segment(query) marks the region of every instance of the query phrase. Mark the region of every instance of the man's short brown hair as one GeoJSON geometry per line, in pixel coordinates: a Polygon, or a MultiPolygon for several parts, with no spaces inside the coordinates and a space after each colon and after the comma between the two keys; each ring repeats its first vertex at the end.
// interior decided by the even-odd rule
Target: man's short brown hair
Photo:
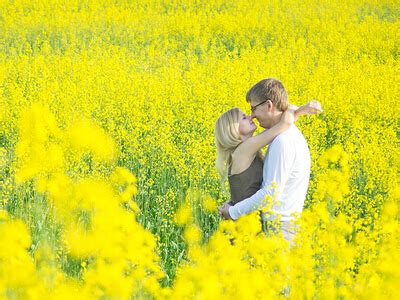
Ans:
{"type": "Polygon", "coordinates": [[[272,78],[269,78],[262,80],[256,84],[247,92],[246,97],[247,102],[253,101],[257,103],[260,103],[266,100],[270,100],[278,110],[282,111],[286,111],[288,107],[288,96],[286,91],[283,85],[279,80],[272,78]]]}

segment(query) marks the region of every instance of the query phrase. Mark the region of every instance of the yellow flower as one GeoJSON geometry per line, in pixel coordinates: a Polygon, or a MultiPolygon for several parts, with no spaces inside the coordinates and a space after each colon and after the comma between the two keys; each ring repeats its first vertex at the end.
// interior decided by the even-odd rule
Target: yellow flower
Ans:
{"type": "Polygon", "coordinates": [[[208,196],[202,199],[203,201],[202,203],[205,210],[209,212],[212,212],[216,210],[217,208],[217,204],[216,200],[208,196]]]}
{"type": "Polygon", "coordinates": [[[192,210],[189,204],[182,204],[176,212],[174,218],[174,222],[179,225],[185,225],[191,222],[192,220],[192,210]]]}
{"type": "Polygon", "coordinates": [[[189,244],[199,243],[201,239],[202,235],[201,231],[199,229],[196,225],[191,224],[185,228],[184,235],[185,241],[189,244]]]}
{"type": "Polygon", "coordinates": [[[81,120],[71,125],[66,134],[71,147],[81,153],[81,155],[86,152],[92,153],[95,157],[101,160],[113,160],[116,156],[116,147],[114,142],[106,133],[103,129],[94,122],[90,120],[81,120]]]}
{"type": "Polygon", "coordinates": [[[7,221],[9,219],[8,212],[6,210],[0,209],[0,221],[7,221]]]}

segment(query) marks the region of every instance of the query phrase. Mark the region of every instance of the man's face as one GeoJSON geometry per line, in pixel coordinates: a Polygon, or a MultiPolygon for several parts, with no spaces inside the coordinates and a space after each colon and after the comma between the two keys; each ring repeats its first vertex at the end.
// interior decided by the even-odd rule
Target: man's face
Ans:
{"type": "Polygon", "coordinates": [[[261,127],[268,129],[272,127],[272,123],[271,125],[272,119],[271,110],[270,108],[272,104],[270,100],[263,102],[256,102],[252,100],[251,99],[250,104],[250,105],[252,109],[252,113],[251,117],[257,119],[261,127]]]}

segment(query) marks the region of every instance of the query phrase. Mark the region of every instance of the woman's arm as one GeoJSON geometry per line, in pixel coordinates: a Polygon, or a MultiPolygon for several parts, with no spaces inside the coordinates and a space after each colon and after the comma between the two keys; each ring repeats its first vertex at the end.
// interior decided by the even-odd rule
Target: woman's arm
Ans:
{"type": "Polygon", "coordinates": [[[267,129],[255,136],[250,137],[240,144],[235,151],[235,155],[243,155],[250,156],[254,155],[262,148],[273,141],[273,139],[281,133],[288,129],[294,121],[294,114],[293,110],[288,110],[283,113],[281,119],[276,125],[269,129],[267,129]]]}
{"type": "Polygon", "coordinates": [[[239,145],[235,152],[236,154],[249,156],[249,157],[257,153],[261,149],[273,141],[273,139],[281,133],[288,129],[291,125],[295,121],[302,115],[307,114],[317,114],[323,111],[320,104],[318,101],[313,100],[308,103],[300,107],[290,104],[288,110],[283,113],[279,123],[269,129],[264,131],[257,135],[249,138],[239,145]]]}
{"type": "Polygon", "coordinates": [[[294,111],[294,121],[297,121],[299,117],[306,114],[306,115],[317,114],[323,112],[321,104],[318,101],[314,100],[309,101],[307,104],[300,107],[298,107],[292,104],[289,104],[289,108],[287,109],[294,111]]]}

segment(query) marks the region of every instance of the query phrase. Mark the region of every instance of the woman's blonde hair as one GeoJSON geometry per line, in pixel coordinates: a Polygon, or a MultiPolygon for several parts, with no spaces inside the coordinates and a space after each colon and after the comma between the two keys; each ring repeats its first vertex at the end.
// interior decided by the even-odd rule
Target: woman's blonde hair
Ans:
{"type": "Polygon", "coordinates": [[[228,174],[228,170],[232,163],[232,153],[242,141],[239,132],[239,126],[240,112],[238,108],[233,108],[222,114],[218,119],[215,124],[215,141],[217,149],[217,153],[216,166],[219,173],[222,181],[226,180],[228,174]]]}

